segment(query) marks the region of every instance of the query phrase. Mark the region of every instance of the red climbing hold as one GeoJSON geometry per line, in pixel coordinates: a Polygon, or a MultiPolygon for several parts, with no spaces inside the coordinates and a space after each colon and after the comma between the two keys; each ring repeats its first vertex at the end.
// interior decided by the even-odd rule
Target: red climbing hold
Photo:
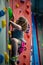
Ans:
{"type": "Polygon", "coordinates": [[[21,3],[24,3],[26,1],[24,0],[20,0],[21,3]]]}
{"type": "Polygon", "coordinates": [[[26,58],[26,55],[23,55],[24,58],[26,58]]]}
{"type": "Polygon", "coordinates": [[[26,13],[29,14],[29,10],[27,9],[26,8],[26,13]]]}
{"type": "Polygon", "coordinates": [[[24,62],[23,65],[26,65],[24,62]]]}
{"type": "Polygon", "coordinates": [[[28,39],[30,37],[28,33],[27,35],[28,39]]]}
{"type": "Polygon", "coordinates": [[[27,4],[27,8],[29,8],[29,4],[27,4]]]}

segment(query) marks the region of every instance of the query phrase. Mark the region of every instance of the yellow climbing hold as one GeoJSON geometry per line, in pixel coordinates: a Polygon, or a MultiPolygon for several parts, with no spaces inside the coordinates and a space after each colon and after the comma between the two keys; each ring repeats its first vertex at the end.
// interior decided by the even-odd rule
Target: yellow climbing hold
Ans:
{"type": "Polygon", "coordinates": [[[5,61],[7,64],[9,60],[9,56],[7,52],[4,52],[5,61]]]}
{"type": "Polygon", "coordinates": [[[10,44],[8,44],[8,50],[11,50],[12,48],[10,44]]]}
{"type": "Polygon", "coordinates": [[[19,4],[16,4],[17,9],[19,6],[19,4]]]}
{"type": "Polygon", "coordinates": [[[11,35],[11,31],[8,31],[8,34],[11,35]]]}
{"type": "Polygon", "coordinates": [[[2,20],[2,26],[3,28],[6,27],[6,20],[2,20]]]}

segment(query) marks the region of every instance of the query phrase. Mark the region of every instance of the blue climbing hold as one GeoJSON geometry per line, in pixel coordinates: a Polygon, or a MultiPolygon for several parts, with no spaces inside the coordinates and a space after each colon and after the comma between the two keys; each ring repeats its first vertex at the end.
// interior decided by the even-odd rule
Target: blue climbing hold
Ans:
{"type": "Polygon", "coordinates": [[[1,27],[0,29],[0,33],[2,31],[1,27]]]}
{"type": "Polygon", "coordinates": [[[5,13],[2,9],[0,12],[0,17],[4,16],[5,14],[5,13]]]}
{"type": "Polygon", "coordinates": [[[0,55],[0,64],[2,64],[4,59],[4,57],[1,53],[0,55]]]}

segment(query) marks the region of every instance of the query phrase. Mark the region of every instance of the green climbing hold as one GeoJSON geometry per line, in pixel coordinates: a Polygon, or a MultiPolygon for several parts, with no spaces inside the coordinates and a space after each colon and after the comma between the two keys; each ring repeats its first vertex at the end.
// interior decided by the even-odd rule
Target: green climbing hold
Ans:
{"type": "Polygon", "coordinates": [[[15,61],[19,58],[16,56],[14,57],[12,57],[12,61],[15,61]]]}
{"type": "Polygon", "coordinates": [[[11,8],[9,6],[8,10],[9,16],[10,21],[13,16],[13,12],[11,8]]]}
{"type": "Polygon", "coordinates": [[[42,45],[43,47],[43,44],[42,45]]]}

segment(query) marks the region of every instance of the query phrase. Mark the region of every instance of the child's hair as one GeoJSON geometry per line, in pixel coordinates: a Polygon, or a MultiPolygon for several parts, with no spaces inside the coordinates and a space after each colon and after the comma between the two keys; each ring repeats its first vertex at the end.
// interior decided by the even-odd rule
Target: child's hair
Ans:
{"type": "Polygon", "coordinates": [[[27,22],[25,18],[21,17],[15,22],[22,27],[22,31],[26,31],[27,27],[27,22]]]}

